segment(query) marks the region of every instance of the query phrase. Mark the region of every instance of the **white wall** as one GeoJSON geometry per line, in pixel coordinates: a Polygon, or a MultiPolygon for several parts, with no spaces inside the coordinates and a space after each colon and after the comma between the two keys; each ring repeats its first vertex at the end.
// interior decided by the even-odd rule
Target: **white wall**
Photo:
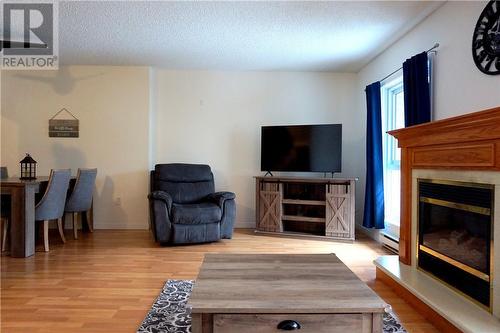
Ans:
{"type": "Polygon", "coordinates": [[[397,42],[376,58],[360,71],[357,92],[358,109],[366,110],[366,104],[364,92],[365,86],[382,78],[401,66],[404,60],[433,46],[437,41],[440,45],[435,61],[434,72],[434,119],[437,120],[499,106],[500,102],[500,76],[486,75],[479,71],[473,62],[471,47],[473,31],[477,20],[487,2],[483,1],[464,2],[451,0],[438,9],[397,42]]]}
{"type": "Polygon", "coordinates": [[[435,89],[434,94],[434,119],[438,120],[485,109],[500,105],[500,76],[486,75],[479,71],[473,62],[472,53],[472,35],[477,20],[487,2],[483,1],[464,2],[460,1],[450,1],[438,9],[406,35],[360,71],[359,76],[360,87],[358,89],[359,99],[364,102],[363,90],[365,86],[384,77],[385,75],[402,66],[404,60],[433,46],[437,41],[440,45],[435,61],[434,74],[435,89]]]}
{"type": "Polygon", "coordinates": [[[7,165],[11,175],[19,174],[19,162],[27,151],[38,161],[38,175],[48,175],[51,168],[71,168],[75,175],[77,167],[98,167],[98,173],[95,197],[95,228],[147,228],[148,152],[149,76],[147,67],[133,67],[72,66],[62,68],[58,71],[2,71],[1,110],[1,165],[7,165]],[[63,107],[71,111],[80,120],[80,138],[48,138],[48,120],[63,107]]]}
{"type": "MultiPolygon", "coordinates": [[[[237,196],[237,226],[255,227],[255,193],[254,176],[261,175],[260,168],[260,126],[265,125],[343,123],[343,176],[362,176],[364,155],[360,154],[364,145],[364,126],[360,119],[365,114],[353,107],[357,78],[354,74],[268,72],[222,72],[200,71],[176,71],[157,69],[154,75],[153,87],[156,107],[155,114],[155,163],[181,162],[210,164],[214,171],[217,189],[234,191],[237,196]]],[[[362,206],[357,205],[357,212],[362,214],[362,206]]]]}
{"type": "MultiPolygon", "coordinates": [[[[62,68],[58,71],[2,72],[1,130],[1,165],[7,165],[12,176],[18,173],[18,163],[25,152],[30,152],[39,163],[39,174],[48,174],[51,168],[64,168],[95,167],[99,169],[95,202],[96,228],[147,228],[147,212],[148,170],[156,163],[179,162],[208,163],[214,168],[217,189],[236,191],[238,208],[237,227],[251,227],[255,225],[254,212],[255,198],[253,177],[260,174],[260,125],[290,124],[342,123],[344,132],[343,176],[359,176],[364,163],[359,163],[364,144],[364,130],[353,104],[357,82],[355,74],[260,72],[169,71],[161,69],[134,67],[72,66],[62,68]],[[48,138],[48,119],[62,107],[66,107],[80,119],[80,138],[48,138]]],[[[357,206],[358,219],[362,217],[362,206],[357,206]]]]}

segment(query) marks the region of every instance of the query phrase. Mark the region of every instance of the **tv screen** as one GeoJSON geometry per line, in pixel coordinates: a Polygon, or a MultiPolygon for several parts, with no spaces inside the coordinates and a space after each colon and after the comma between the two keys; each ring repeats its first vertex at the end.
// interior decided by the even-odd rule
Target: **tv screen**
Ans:
{"type": "Polygon", "coordinates": [[[327,125],[307,125],[285,126],[263,126],[261,134],[261,171],[283,171],[306,172],[341,172],[342,142],[342,124],[329,124],[327,125]]]}

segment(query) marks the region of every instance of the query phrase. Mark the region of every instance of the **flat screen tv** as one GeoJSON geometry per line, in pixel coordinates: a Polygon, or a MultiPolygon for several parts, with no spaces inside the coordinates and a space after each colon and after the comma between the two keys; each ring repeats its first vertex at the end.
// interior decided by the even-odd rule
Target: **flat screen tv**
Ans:
{"type": "Polygon", "coordinates": [[[342,124],[329,124],[327,125],[306,125],[284,126],[263,126],[261,132],[261,171],[320,172],[341,172],[342,144],[342,124]]]}

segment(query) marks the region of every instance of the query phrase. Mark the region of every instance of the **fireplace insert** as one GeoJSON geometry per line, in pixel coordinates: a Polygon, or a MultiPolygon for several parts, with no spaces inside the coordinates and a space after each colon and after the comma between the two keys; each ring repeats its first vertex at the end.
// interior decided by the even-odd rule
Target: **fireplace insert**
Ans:
{"type": "Polygon", "coordinates": [[[468,183],[436,180],[418,179],[418,255],[417,260],[419,268],[433,275],[489,309],[491,304],[492,241],[493,215],[493,204],[494,186],[487,184],[468,183]]]}

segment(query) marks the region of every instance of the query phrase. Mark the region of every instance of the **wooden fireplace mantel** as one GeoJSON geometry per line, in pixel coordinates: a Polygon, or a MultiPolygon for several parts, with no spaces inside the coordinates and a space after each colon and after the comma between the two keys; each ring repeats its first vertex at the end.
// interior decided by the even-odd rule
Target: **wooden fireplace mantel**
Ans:
{"type": "Polygon", "coordinates": [[[401,263],[411,265],[411,245],[412,169],[440,169],[500,171],[500,120],[500,106],[482,111],[396,130],[387,132],[398,140],[398,145],[401,149],[401,203],[399,256],[401,263]]]}

